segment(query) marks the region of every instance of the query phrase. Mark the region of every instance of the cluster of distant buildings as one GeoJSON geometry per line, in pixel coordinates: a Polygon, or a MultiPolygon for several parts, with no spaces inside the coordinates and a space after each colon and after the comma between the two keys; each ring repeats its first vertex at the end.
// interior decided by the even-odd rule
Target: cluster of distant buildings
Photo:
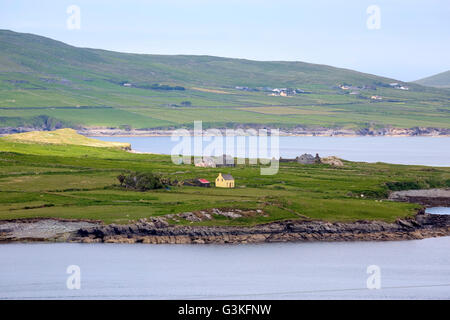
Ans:
{"type": "Polygon", "coordinates": [[[311,93],[304,90],[297,88],[298,89],[290,88],[278,88],[264,87],[252,88],[244,86],[236,86],[235,89],[237,90],[253,92],[267,92],[269,96],[285,96],[283,97],[293,96],[299,94],[306,94],[311,93]]]}
{"type": "MultiPolygon", "coordinates": [[[[339,88],[343,90],[349,91],[349,94],[357,94],[362,90],[376,90],[377,87],[373,85],[374,86],[368,85],[358,86],[354,86],[346,84],[343,84],[339,85],[339,88]]],[[[388,87],[403,90],[409,90],[409,88],[405,86],[395,82],[396,83],[383,84],[379,86],[385,87],[388,87]]]]}
{"type": "Polygon", "coordinates": [[[293,96],[298,94],[302,94],[309,93],[301,89],[281,88],[274,88],[270,94],[268,95],[273,96],[285,96],[283,97],[293,96]]]}
{"type": "Polygon", "coordinates": [[[355,86],[344,84],[343,84],[338,87],[342,90],[348,91],[348,94],[352,95],[356,95],[360,94],[360,91],[365,90],[376,90],[376,87],[374,86],[366,86],[368,85],[360,86],[355,86]]]}
{"type": "MultiPolygon", "coordinates": [[[[195,165],[197,167],[205,167],[209,168],[226,167],[235,167],[235,160],[232,156],[224,155],[219,157],[203,157],[202,162],[196,162],[195,165]]],[[[319,154],[313,155],[305,153],[292,159],[284,158],[279,159],[280,162],[295,162],[301,164],[313,164],[328,163],[333,164],[325,159],[320,158],[319,154]]],[[[215,187],[228,188],[235,188],[235,181],[234,177],[230,174],[225,174],[219,173],[218,177],[215,180],[215,187]]],[[[211,182],[206,179],[202,178],[197,178],[195,179],[187,180],[182,183],[185,185],[191,186],[206,187],[211,187],[211,182]]]]}
{"type": "Polygon", "coordinates": [[[389,86],[396,89],[405,90],[409,90],[409,88],[405,86],[401,85],[400,84],[395,82],[396,83],[390,83],[389,86]]]}
{"type": "MultiPolygon", "coordinates": [[[[366,86],[368,85],[360,86],[354,86],[346,84],[342,84],[338,86],[340,89],[345,91],[350,95],[359,95],[362,90],[376,90],[376,86],[366,86]]],[[[384,87],[388,87],[401,90],[409,90],[409,88],[405,86],[398,83],[391,83],[387,84],[379,84],[384,87]]],[[[383,100],[383,97],[378,95],[371,95],[370,98],[372,100],[383,100]]]]}
{"type": "Polygon", "coordinates": [[[223,156],[216,157],[212,157],[204,156],[200,162],[196,162],[195,165],[197,167],[207,167],[211,168],[222,167],[235,167],[235,161],[233,157],[228,155],[221,155],[223,156]]]}
{"type": "MultiPolygon", "coordinates": [[[[225,167],[236,167],[235,160],[232,156],[226,155],[216,157],[202,157],[202,161],[194,163],[196,167],[214,168],[225,167]]],[[[317,154],[314,156],[310,154],[305,153],[292,159],[284,158],[279,158],[279,162],[296,162],[302,164],[315,164],[322,163],[320,156],[317,154]]]]}

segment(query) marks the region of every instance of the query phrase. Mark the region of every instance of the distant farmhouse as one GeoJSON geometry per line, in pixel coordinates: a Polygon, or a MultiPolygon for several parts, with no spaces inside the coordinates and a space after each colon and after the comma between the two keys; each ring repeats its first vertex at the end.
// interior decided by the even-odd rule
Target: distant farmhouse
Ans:
{"type": "MultiPolygon", "coordinates": [[[[354,95],[358,95],[362,92],[361,91],[371,90],[375,90],[378,88],[377,87],[373,85],[369,85],[355,86],[348,84],[342,84],[337,87],[346,92],[345,93],[345,94],[354,95]]],[[[409,88],[402,86],[397,83],[392,83],[383,85],[381,86],[385,87],[390,87],[403,90],[409,90],[409,88]]],[[[382,100],[382,97],[376,95],[372,95],[371,98],[373,100],[382,100]]]]}
{"type": "Polygon", "coordinates": [[[307,92],[301,89],[283,88],[274,88],[276,89],[272,89],[271,92],[270,96],[278,96],[289,97],[294,96],[298,94],[304,94],[309,93],[311,92],[307,92]]]}
{"type": "Polygon", "coordinates": [[[235,185],[235,181],[232,175],[219,173],[218,177],[216,178],[215,183],[216,187],[227,188],[234,188],[235,185]]]}
{"type": "Polygon", "coordinates": [[[393,88],[403,90],[409,90],[409,88],[405,86],[401,85],[400,84],[395,82],[396,83],[390,83],[389,85],[393,88]]]}
{"type": "Polygon", "coordinates": [[[194,163],[196,167],[208,167],[212,168],[221,167],[235,167],[235,161],[233,157],[228,155],[221,155],[223,156],[215,157],[203,157],[201,162],[194,163]]]}
{"type": "Polygon", "coordinates": [[[305,154],[298,156],[294,159],[286,159],[280,158],[280,162],[296,162],[302,164],[316,164],[321,163],[321,159],[317,152],[315,158],[313,155],[305,153],[305,154]]]}
{"type": "Polygon", "coordinates": [[[320,163],[320,158],[318,154],[317,153],[315,157],[310,154],[306,154],[306,153],[296,158],[297,162],[303,164],[311,164],[320,163]]]}
{"type": "Polygon", "coordinates": [[[311,93],[299,88],[296,89],[292,88],[282,88],[260,87],[254,88],[243,86],[235,86],[234,88],[237,90],[253,92],[261,92],[259,91],[268,92],[270,97],[271,96],[278,96],[289,97],[294,96],[298,94],[307,94],[311,93]]]}
{"type": "Polygon", "coordinates": [[[278,160],[281,162],[297,162],[297,163],[310,165],[311,164],[328,164],[332,166],[339,167],[345,166],[342,160],[335,156],[330,156],[322,158],[316,152],[316,154],[315,158],[313,155],[304,153],[306,154],[304,154],[293,159],[281,158],[278,160]]]}

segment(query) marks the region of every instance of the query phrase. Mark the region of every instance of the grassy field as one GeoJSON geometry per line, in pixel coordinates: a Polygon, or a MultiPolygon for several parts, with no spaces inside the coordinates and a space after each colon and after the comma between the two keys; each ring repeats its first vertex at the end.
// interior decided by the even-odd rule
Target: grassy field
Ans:
{"type": "Polygon", "coordinates": [[[261,209],[263,213],[233,220],[219,216],[210,221],[197,223],[208,225],[247,225],[287,219],[320,219],[330,221],[378,220],[393,221],[398,218],[412,216],[417,212],[419,205],[386,201],[389,189],[424,188],[450,186],[450,168],[359,163],[345,161],[343,167],[334,167],[327,165],[303,165],[295,163],[282,163],[278,175],[262,177],[258,166],[241,165],[234,168],[199,168],[192,165],[174,165],[169,156],[131,153],[115,148],[103,148],[73,145],[26,143],[0,138],[0,219],[34,218],[43,217],[101,220],[107,223],[128,223],[141,218],[213,208],[261,209]],[[127,191],[118,186],[117,174],[131,171],[151,172],[175,179],[205,178],[213,182],[219,172],[230,173],[236,178],[236,189],[189,187],[185,186],[145,192],[127,191]]]}
{"type": "Polygon", "coordinates": [[[191,127],[193,120],[203,120],[205,127],[227,127],[268,125],[279,128],[306,127],[359,128],[392,126],[401,128],[424,127],[450,128],[450,91],[446,89],[430,88],[412,83],[406,84],[396,80],[334,67],[298,62],[266,62],[205,56],[173,56],[130,54],[74,47],[40,36],[0,30],[0,127],[32,127],[46,130],[58,127],[102,127],[143,129],[191,127]],[[278,88],[297,88],[308,92],[290,97],[272,96],[263,87],[278,88]],[[153,90],[146,87],[156,83],[172,86],[181,86],[186,90],[153,90]],[[354,95],[349,94],[353,90],[343,90],[338,86],[345,83],[357,87],[367,86],[354,95]],[[399,90],[389,86],[394,81],[407,86],[410,90],[399,90]],[[238,90],[239,85],[259,90],[238,90]],[[382,96],[382,100],[372,101],[372,95],[382,96]],[[125,87],[123,83],[132,83],[132,87],[125,87]],[[190,102],[189,106],[183,105],[186,100],[190,102]]]}
{"type": "Polygon", "coordinates": [[[130,150],[132,146],[128,143],[110,142],[93,139],[77,134],[75,130],[67,128],[64,129],[60,129],[53,131],[37,131],[21,133],[6,136],[4,139],[11,142],[27,143],[56,144],[75,145],[96,147],[115,148],[130,150]]]}

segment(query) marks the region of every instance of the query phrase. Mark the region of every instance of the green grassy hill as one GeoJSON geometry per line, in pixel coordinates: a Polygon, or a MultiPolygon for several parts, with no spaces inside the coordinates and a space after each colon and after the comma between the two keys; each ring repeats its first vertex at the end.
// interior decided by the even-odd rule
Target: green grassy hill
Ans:
{"type": "Polygon", "coordinates": [[[450,92],[354,71],[309,63],[272,61],[266,62],[205,56],[131,54],[75,47],[41,36],[0,30],[0,128],[29,127],[46,130],[63,127],[93,127],[134,128],[139,129],[189,127],[194,120],[203,120],[206,127],[269,126],[283,128],[300,127],[336,127],[349,128],[384,127],[389,126],[407,128],[419,126],[424,127],[450,128],[450,92]],[[291,97],[271,96],[268,87],[302,89],[301,93],[291,97]],[[340,89],[343,84],[350,85],[351,89],[340,89]],[[371,96],[380,96],[382,100],[373,100],[371,96]],[[401,90],[398,86],[407,86],[409,90],[401,90]],[[397,87],[389,85],[395,82],[400,83],[397,87]]]}
{"type": "Polygon", "coordinates": [[[428,86],[442,88],[450,88],[450,70],[444,72],[428,77],[416,81],[414,82],[421,85],[428,86]]]}

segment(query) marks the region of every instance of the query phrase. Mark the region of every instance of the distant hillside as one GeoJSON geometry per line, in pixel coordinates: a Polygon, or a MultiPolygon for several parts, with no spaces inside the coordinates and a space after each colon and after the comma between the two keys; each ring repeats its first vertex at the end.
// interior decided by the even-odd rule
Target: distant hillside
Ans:
{"type": "Polygon", "coordinates": [[[414,82],[421,85],[428,86],[442,88],[450,88],[450,70],[444,72],[428,77],[416,81],[414,82]]]}
{"type": "Polygon", "coordinates": [[[267,62],[205,56],[133,54],[75,47],[45,37],[0,29],[0,133],[28,130],[52,130],[65,127],[76,128],[100,127],[130,129],[170,129],[182,127],[191,127],[194,120],[203,120],[205,127],[274,127],[290,129],[294,127],[311,128],[349,128],[353,129],[395,127],[407,128],[418,127],[450,128],[449,91],[329,66],[298,62],[271,61],[267,62]]]}
{"type": "Polygon", "coordinates": [[[350,70],[321,65],[299,62],[286,62],[278,61],[266,62],[205,56],[173,55],[157,55],[121,53],[94,49],[78,48],[47,38],[30,34],[24,34],[0,29],[0,72],[17,72],[32,73],[46,78],[50,75],[57,76],[75,81],[83,81],[106,80],[119,83],[126,82],[141,84],[150,84],[162,82],[168,82],[188,85],[231,86],[299,86],[307,84],[321,84],[330,86],[339,84],[343,82],[369,85],[381,81],[388,82],[393,80],[350,70]]]}

